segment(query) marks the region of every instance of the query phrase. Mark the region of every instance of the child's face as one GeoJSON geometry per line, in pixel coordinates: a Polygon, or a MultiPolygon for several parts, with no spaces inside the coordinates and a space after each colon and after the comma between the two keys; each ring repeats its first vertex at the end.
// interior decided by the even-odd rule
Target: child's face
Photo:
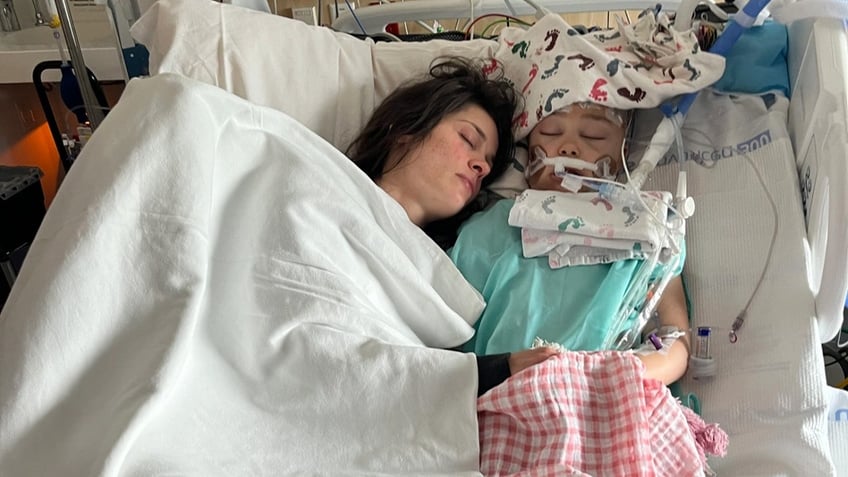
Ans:
{"type": "MultiPolygon", "coordinates": [[[[622,163],[622,145],[624,140],[626,125],[607,108],[597,105],[573,105],[547,117],[534,127],[528,138],[531,160],[537,147],[541,148],[547,157],[563,156],[580,159],[591,163],[595,163],[608,156],[612,159],[611,169],[613,173],[617,173],[622,163]]],[[[566,191],[561,185],[562,178],[555,175],[553,166],[547,165],[527,179],[531,189],[566,191]]],[[[568,172],[587,177],[594,177],[594,173],[586,169],[567,169],[568,172]]]]}

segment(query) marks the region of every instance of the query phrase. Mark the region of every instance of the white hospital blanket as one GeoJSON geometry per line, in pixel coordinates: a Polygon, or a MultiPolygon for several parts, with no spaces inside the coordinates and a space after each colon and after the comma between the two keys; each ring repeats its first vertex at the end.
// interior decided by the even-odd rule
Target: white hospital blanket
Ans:
{"type": "Polygon", "coordinates": [[[468,339],[483,303],[442,252],[408,220],[402,209],[340,153],[282,113],[254,106],[219,89],[169,74],[130,82],[119,103],[92,138],[62,186],[34,242],[0,320],[0,475],[88,476],[97,475],[347,475],[383,472],[387,475],[477,475],[476,364],[471,355],[428,348],[457,346],[468,339]]]}

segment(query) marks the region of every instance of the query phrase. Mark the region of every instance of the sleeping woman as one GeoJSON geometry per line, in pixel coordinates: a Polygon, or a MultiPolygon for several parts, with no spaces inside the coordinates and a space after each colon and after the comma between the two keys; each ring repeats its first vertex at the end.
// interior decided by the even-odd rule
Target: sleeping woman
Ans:
{"type": "MultiPolygon", "coordinates": [[[[349,148],[348,155],[381,188],[401,205],[413,223],[442,237],[441,230],[454,230],[476,205],[472,202],[486,185],[503,173],[513,156],[514,144],[511,126],[517,105],[516,94],[508,83],[483,73],[482,65],[462,58],[449,58],[433,65],[430,70],[431,79],[411,84],[396,90],[377,108],[366,126],[349,148]]],[[[479,385],[478,394],[483,393],[509,376],[554,354],[554,348],[543,347],[530,350],[514,349],[515,354],[505,353],[478,356],[479,385]]]]}
{"type": "Polygon", "coordinates": [[[469,339],[483,302],[446,255],[421,229],[459,213],[512,154],[511,125],[517,98],[505,80],[484,77],[479,63],[453,60],[434,65],[429,78],[400,89],[380,107],[349,153],[354,162],[289,116],[254,104],[213,86],[168,73],[131,81],[116,106],[90,140],[53,202],[0,319],[0,475],[476,475],[479,469],[477,393],[553,355],[555,350],[541,348],[497,358],[500,367],[453,349],[469,339]]]}

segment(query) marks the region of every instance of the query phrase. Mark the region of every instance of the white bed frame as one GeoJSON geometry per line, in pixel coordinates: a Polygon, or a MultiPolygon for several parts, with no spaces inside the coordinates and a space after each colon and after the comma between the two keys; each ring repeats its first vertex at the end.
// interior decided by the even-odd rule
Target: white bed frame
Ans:
{"type": "MultiPolygon", "coordinates": [[[[478,17],[482,15],[494,13],[510,13],[509,4],[519,16],[529,16],[535,14],[535,9],[524,0],[412,0],[359,8],[355,13],[362,26],[368,34],[372,34],[385,31],[385,27],[388,23],[395,22],[478,17]]],[[[665,8],[675,10],[682,2],[678,0],[648,1],[642,0],[537,0],[536,3],[553,12],[572,13],[625,10],[637,10],[652,7],[659,3],[665,8]]],[[[363,33],[359,26],[350,12],[341,13],[332,25],[333,29],[353,33],[363,33]]]]}
{"type": "Polygon", "coordinates": [[[841,329],[848,278],[848,189],[848,136],[848,98],[846,94],[846,74],[848,70],[848,33],[842,20],[822,18],[801,20],[789,26],[789,66],[791,93],[789,126],[801,183],[807,229],[810,272],[808,279],[815,296],[820,339],[824,343],[834,338],[841,329]]]}
{"type": "MultiPolygon", "coordinates": [[[[807,224],[808,281],[815,296],[820,340],[826,342],[834,338],[841,328],[845,298],[848,291],[848,172],[848,133],[848,100],[846,96],[848,67],[848,33],[841,20],[830,18],[798,20],[789,26],[789,69],[792,92],[789,125],[796,156],[807,224]]],[[[335,30],[361,34],[363,29],[370,34],[383,32],[387,23],[475,17],[490,13],[509,13],[507,3],[520,15],[533,15],[536,10],[523,0],[409,0],[356,9],[356,19],[349,13],[344,13],[332,24],[335,30]]],[[[660,3],[665,9],[691,8],[692,4],[679,0],[662,1],[626,0],[536,0],[538,4],[552,12],[569,13],[645,9],[660,3]]]]}

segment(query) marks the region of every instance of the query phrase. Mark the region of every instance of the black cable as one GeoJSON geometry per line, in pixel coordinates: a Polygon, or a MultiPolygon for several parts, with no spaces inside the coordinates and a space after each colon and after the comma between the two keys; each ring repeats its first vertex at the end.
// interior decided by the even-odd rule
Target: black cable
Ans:
{"type": "MultiPolygon", "coordinates": [[[[410,34],[402,34],[396,35],[401,41],[408,42],[423,42],[435,40],[464,41],[466,38],[465,33],[460,31],[443,31],[445,32],[432,33],[410,34]]],[[[367,35],[359,33],[342,32],[359,39],[371,38],[376,41],[395,41],[385,35],[367,35]]]]}
{"type": "Polygon", "coordinates": [[[842,371],[842,376],[848,378],[848,359],[843,351],[830,344],[823,344],[823,353],[824,357],[833,359],[833,362],[825,362],[825,368],[835,364],[838,364],[842,371]]]}

